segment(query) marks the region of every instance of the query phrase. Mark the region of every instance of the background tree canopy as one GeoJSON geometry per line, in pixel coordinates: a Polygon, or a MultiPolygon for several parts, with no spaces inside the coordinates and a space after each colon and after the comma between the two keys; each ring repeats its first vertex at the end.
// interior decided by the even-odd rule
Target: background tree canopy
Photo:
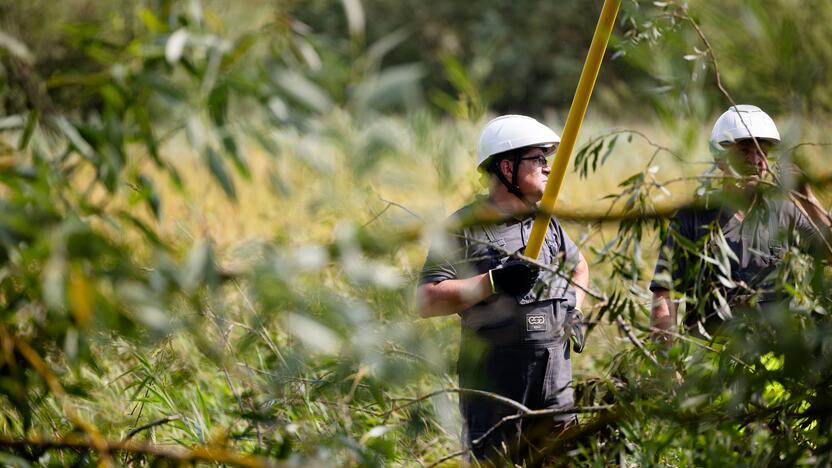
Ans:
{"type": "MultiPolygon", "coordinates": [[[[455,371],[458,325],[453,319],[416,321],[412,289],[429,241],[443,228],[439,223],[477,190],[472,153],[478,130],[491,113],[514,111],[536,115],[561,127],[602,2],[394,2],[383,0],[231,3],[193,0],[23,2],[0,1],[0,462],[14,466],[212,462],[248,466],[288,463],[374,466],[459,463],[455,371]]],[[[716,183],[706,144],[710,121],[733,101],[757,104],[776,116],[785,140],[776,156],[783,167],[795,160],[828,206],[825,135],[832,98],[827,74],[832,58],[828,29],[832,5],[821,1],[625,2],[558,212],[592,264],[589,351],[576,359],[576,387],[584,423],[580,431],[552,442],[551,451],[572,463],[704,465],[830,463],[832,351],[827,253],[788,252],[777,274],[778,285],[792,298],[789,307],[752,320],[731,322],[729,342],[708,346],[682,335],[669,350],[648,341],[649,278],[667,215],[716,183]]],[[[721,265],[726,253],[692,248],[703,262],[721,265]]],[[[788,169],[775,189],[782,196],[792,185],[788,169]]]]}

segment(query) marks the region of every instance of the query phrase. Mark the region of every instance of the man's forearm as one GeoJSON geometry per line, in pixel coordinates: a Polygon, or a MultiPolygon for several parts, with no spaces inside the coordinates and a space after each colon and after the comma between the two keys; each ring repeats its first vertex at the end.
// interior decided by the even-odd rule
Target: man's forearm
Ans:
{"type": "Polygon", "coordinates": [[[798,190],[798,191],[802,196],[795,197],[802,208],[809,217],[822,228],[823,227],[827,228],[823,234],[828,236],[828,231],[832,226],[832,220],[829,215],[824,209],[810,187],[806,184],[798,190]]]}
{"type": "Polygon", "coordinates": [[[449,279],[439,282],[420,285],[417,290],[417,303],[420,315],[423,318],[456,314],[471,307],[492,295],[492,287],[489,274],[485,273],[471,278],[460,280],[449,279]]]}

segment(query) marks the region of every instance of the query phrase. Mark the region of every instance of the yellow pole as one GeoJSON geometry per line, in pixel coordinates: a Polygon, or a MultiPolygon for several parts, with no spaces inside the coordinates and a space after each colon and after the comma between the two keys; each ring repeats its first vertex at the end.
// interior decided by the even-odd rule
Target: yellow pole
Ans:
{"type": "Polygon", "coordinates": [[[524,255],[533,258],[537,259],[545,237],[550,219],[567,169],[576,140],[582,124],[601,64],[614,24],[617,15],[621,0],[605,0],[579,81],[575,95],[567,117],[562,139],[558,147],[552,169],[544,193],[540,202],[540,212],[536,217],[524,255]]]}

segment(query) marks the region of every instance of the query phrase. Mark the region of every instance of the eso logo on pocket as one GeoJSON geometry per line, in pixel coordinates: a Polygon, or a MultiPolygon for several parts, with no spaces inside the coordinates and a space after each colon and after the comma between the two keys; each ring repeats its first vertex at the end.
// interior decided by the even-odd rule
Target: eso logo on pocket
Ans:
{"type": "Polygon", "coordinates": [[[546,316],[543,314],[530,314],[526,316],[526,327],[527,331],[545,331],[548,329],[546,321],[546,316]]]}

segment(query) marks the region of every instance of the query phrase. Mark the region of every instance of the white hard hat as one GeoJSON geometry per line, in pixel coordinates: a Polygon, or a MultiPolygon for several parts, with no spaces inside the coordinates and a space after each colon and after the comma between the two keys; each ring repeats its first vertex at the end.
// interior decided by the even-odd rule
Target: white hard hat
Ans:
{"type": "Polygon", "coordinates": [[[526,147],[552,147],[560,143],[560,137],[555,132],[545,125],[530,117],[521,115],[506,115],[495,118],[486,124],[479,138],[477,149],[477,168],[485,169],[493,156],[511,150],[526,147]]]}
{"type": "Polygon", "coordinates": [[[713,128],[710,143],[719,149],[725,144],[730,144],[739,140],[755,138],[766,141],[780,142],[780,135],[772,118],[758,107],[751,105],[737,105],[731,107],[718,118],[713,128]]]}

